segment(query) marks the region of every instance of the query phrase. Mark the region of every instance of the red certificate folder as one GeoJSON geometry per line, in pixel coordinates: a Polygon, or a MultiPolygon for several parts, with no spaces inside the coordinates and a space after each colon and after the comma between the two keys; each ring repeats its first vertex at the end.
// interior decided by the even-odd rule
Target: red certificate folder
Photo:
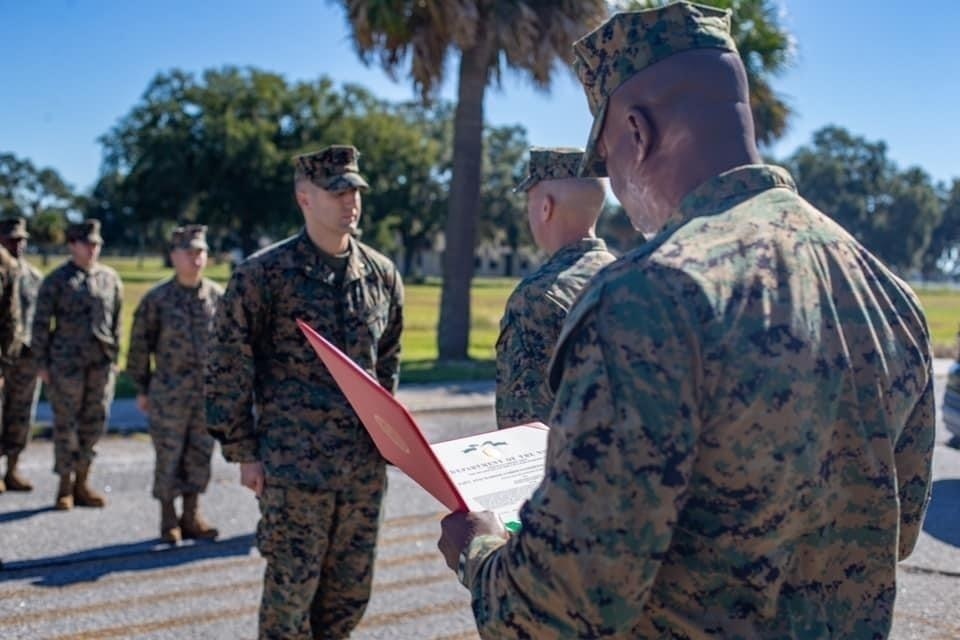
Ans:
{"type": "Polygon", "coordinates": [[[298,325],[341,389],[369,433],[383,457],[409,476],[451,511],[464,511],[490,509],[498,512],[504,521],[511,520],[523,499],[529,496],[540,479],[530,478],[529,467],[540,463],[539,476],[542,477],[542,460],[545,449],[547,426],[537,423],[507,429],[528,440],[533,435],[536,451],[527,450],[519,455],[523,460],[522,465],[511,458],[491,460],[500,457],[497,447],[502,445],[506,451],[508,437],[502,430],[436,444],[449,453],[450,464],[455,465],[454,473],[475,489],[475,495],[459,487],[442,461],[406,408],[380,385],[378,381],[303,321],[298,320],[298,325]],[[474,470],[486,465],[502,464],[503,469],[510,465],[511,475],[516,479],[512,488],[507,482],[501,487],[496,481],[492,490],[489,474],[485,481],[476,478],[481,474],[474,470]],[[484,453],[485,463],[473,465],[463,463],[463,456],[475,451],[484,453]],[[520,473],[523,463],[527,469],[527,474],[520,473]]]}

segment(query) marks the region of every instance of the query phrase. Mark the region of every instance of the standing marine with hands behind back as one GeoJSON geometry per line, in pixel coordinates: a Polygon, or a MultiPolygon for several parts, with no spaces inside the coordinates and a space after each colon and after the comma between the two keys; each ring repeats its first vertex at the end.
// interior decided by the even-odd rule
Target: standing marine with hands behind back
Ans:
{"type": "Polygon", "coordinates": [[[375,549],[386,482],[386,464],[338,386],[304,338],[295,321],[301,319],[341,349],[392,393],[398,383],[403,286],[393,262],[354,238],[361,214],[361,191],[369,187],[359,172],[357,149],[346,145],[334,145],[295,159],[294,192],[306,224],[301,233],[253,255],[235,269],[217,314],[207,367],[206,389],[208,429],[220,442],[226,460],[241,463],[241,482],[258,495],[261,513],[256,544],[267,562],[259,618],[259,638],[347,638],[362,616],[370,596],[375,549]]]}
{"type": "Polygon", "coordinates": [[[103,242],[99,220],[90,219],[69,225],[66,233],[71,259],[47,275],[40,286],[32,333],[32,348],[39,370],[38,375],[46,386],[54,418],[54,472],[60,476],[55,509],[68,510],[74,506],[103,507],[106,503],[105,496],[89,487],[88,481],[96,444],[105,431],[113,395],[120,344],[122,289],[120,278],[114,270],[98,261],[103,242]]]}
{"type": "Polygon", "coordinates": [[[206,490],[211,474],[211,463],[214,441],[206,428],[203,394],[207,344],[214,314],[223,293],[221,286],[203,276],[208,250],[205,225],[189,225],[173,230],[170,242],[170,256],[175,272],[174,276],[152,288],[142,299],[134,314],[126,369],[137,387],[137,405],[149,419],[149,430],[156,454],[153,495],[161,505],[160,538],[173,545],[183,539],[214,539],[219,531],[208,523],[199,511],[199,495],[206,490]],[[174,501],[182,495],[182,516],[178,518],[174,501]]]}
{"type": "Polygon", "coordinates": [[[566,316],[578,294],[597,272],[616,258],[595,234],[595,227],[606,196],[602,178],[578,178],[577,173],[583,151],[574,148],[531,148],[527,175],[514,191],[526,193],[528,223],[536,245],[550,257],[543,265],[520,282],[508,299],[496,347],[497,357],[496,413],[498,429],[536,421],[547,422],[552,404],[552,396],[546,382],[547,368],[566,316]]]}
{"type": "Polygon", "coordinates": [[[8,347],[0,347],[0,352],[4,353],[0,393],[2,400],[2,427],[0,431],[0,455],[6,455],[7,461],[6,471],[0,483],[0,491],[31,491],[33,486],[18,470],[19,458],[28,442],[39,391],[36,366],[30,346],[30,335],[42,274],[28,262],[25,254],[29,235],[25,218],[19,217],[0,220],[0,245],[7,250],[15,263],[16,276],[4,288],[5,295],[8,290],[11,298],[0,303],[5,312],[9,311],[15,324],[0,332],[15,340],[19,335],[20,347],[18,354],[8,347]]]}
{"type": "Polygon", "coordinates": [[[755,142],[745,71],[729,31],[730,12],[686,2],[646,11],[618,14],[574,44],[575,65],[595,118],[580,175],[609,175],[614,192],[648,242],[598,274],[571,311],[557,346],[549,379],[555,392],[544,480],[521,510],[522,530],[508,538],[491,513],[453,514],[444,519],[440,550],[472,595],[473,612],[483,638],[883,638],[889,633],[894,607],[897,562],[909,556],[918,538],[930,490],[934,427],[932,359],[925,317],[914,292],[841,227],[800,197],[788,172],[762,163],[755,142]]]}

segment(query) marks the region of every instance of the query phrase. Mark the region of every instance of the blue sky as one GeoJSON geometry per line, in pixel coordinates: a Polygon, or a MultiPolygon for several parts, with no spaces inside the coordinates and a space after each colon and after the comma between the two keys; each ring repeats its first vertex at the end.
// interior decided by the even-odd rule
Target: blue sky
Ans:
{"type": "MultiPolygon", "coordinates": [[[[253,66],[285,75],[289,80],[312,79],[324,73],[339,82],[359,82],[387,99],[407,100],[414,94],[405,76],[395,83],[376,67],[366,68],[357,61],[341,4],[324,0],[267,0],[131,2],[99,0],[0,0],[0,151],[10,151],[39,165],[55,167],[75,188],[88,189],[97,179],[102,151],[96,140],[134,105],[156,72],[179,68],[194,72],[226,65],[253,66]]],[[[780,0],[785,23],[797,40],[797,52],[791,68],[773,83],[796,110],[788,135],[771,150],[779,158],[808,142],[814,130],[833,122],[871,140],[886,140],[890,157],[902,167],[918,164],[939,181],[960,177],[960,83],[958,79],[960,4],[952,0],[931,0],[922,4],[857,0],[780,0]]],[[[532,144],[583,146],[591,122],[583,94],[573,76],[561,73],[550,95],[536,91],[518,74],[506,77],[502,91],[487,92],[486,117],[495,124],[522,123],[532,144]]],[[[443,94],[453,97],[455,70],[451,65],[443,94]]]]}

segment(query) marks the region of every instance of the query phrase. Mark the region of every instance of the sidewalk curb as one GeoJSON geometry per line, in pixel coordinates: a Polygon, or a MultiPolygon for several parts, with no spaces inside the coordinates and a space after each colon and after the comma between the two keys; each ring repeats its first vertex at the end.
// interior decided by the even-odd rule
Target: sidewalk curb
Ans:
{"type": "MultiPolygon", "coordinates": [[[[494,405],[495,382],[491,381],[473,381],[469,382],[439,383],[401,387],[397,394],[398,398],[413,415],[426,415],[447,412],[463,412],[492,410],[494,405]]],[[[107,434],[122,435],[148,432],[147,418],[137,409],[134,398],[120,398],[113,401],[107,430],[107,434]]],[[[38,404],[31,437],[49,439],[52,435],[52,412],[48,402],[42,402],[38,404]]]]}
{"type": "MultiPolygon", "coordinates": [[[[422,384],[402,386],[396,395],[413,415],[427,415],[445,412],[460,412],[492,410],[495,400],[495,382],[491,380],[422,384]]],[[[123,398],[113,401],[107,433],[122,434],[147,433],[147,418],[137,410],[134,398],[123,398]]],[[[43,402],[38,405],[32,437],[50,438],[52,430],[52,415],[48,402],[43,402]]],[[[932,364],[935,378],[946,377],[955,360],[947,358],[936,358],[932,364]]]]}

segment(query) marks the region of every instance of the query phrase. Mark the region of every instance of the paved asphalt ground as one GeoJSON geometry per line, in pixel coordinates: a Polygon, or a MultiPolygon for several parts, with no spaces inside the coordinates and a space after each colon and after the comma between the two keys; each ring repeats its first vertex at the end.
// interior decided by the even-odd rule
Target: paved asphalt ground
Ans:
{"type": "MultiPolygon", "coordinates": [[[[56,486],[50,441],[39,439],[31,444],[24,456],[24,470],[38,487],[31,494],[0,494],[0,556],[6,564],[0,574],[0,637],[29,639],[172,638],[247,639],[256,637],[256,617],[263,563],[252,545],[258,510],[253,496],[237,484],[237,469],[215,454],[214,477],[204,503],[208,516],[222,529],[219,541],[168,547],[157,540],[158,506],[150,496],[153,461],[152,447],[129,414],[126,434],[117,434],[125,409],[114,409],[113,434],[101,441],[94,477],[94,485],[107,490],[110,502],[105,510],[78,509],[62,514],[51,509],[56,486]]],[[[379,550],[373,599],[355,639],[398,638],[456,640],[477,638],[466,593],[446,567],[435,546],[442,512],[440,505],[400,473],[391,469],[385,522],[379,550]]],[[[937,436],[933,498],[918,549],[900,565],[898,599],[893,639],[960,639],[960,452],[949,445],[949,435],[940,423],[937,436]]],[[[493,425],[492,384],[481,383],[455,386],[440,385],[404,389],[400,394],[433,441],[489,430],[493,425]]],[[[942,397],[943,375],[938,377],[937,399],[942,397]]],[[[947,363],[941,361],[937,368],[942,374],[947,363]]]]}

